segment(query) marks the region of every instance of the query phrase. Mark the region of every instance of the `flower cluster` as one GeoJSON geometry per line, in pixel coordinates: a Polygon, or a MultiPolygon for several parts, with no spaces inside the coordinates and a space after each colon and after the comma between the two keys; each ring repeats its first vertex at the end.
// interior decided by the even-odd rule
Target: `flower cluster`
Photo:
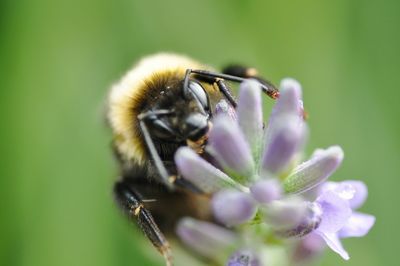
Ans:
{"type": "Polygon", "coordinates": [[[210,259],[230,266],[253,265],[273,265],[278,260],[280,265],[290,265],[302,263],[321,251],[321,246],[324,242],[346,260],[350,257],[341,245],[340,238],[365,236],[374,224],[374,216],[353,211],[362,205],[367,196],[367,188],[361,181],[327,182],[327,178],[339,167],[343,158],[343,150],[338,146],[316,150],[308,160],[299,164],[302,159],[302,152],[308,133],[301,96],[301,87],[295,80],[286,79],[281,82],[280,95],[273,109],[267,125],[263,124],[261,90],[257,81],[249,80],[241,84],[237,109],[233,110],[224,100],[219,103],[206,150],[214,160],[212,164],[201,157],[188,147],[182,147],[176,152],[175,161],[181,175],[200,189],[211,196],[211,209],[218,224],[187,218],[182,219],[177,228],[177,233],[183,242],[199,254],[210,259]]]}

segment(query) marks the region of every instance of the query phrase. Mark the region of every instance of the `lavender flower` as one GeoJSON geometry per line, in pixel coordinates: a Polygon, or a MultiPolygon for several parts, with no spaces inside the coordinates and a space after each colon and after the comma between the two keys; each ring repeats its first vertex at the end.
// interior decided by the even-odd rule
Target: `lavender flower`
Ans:
{"type": "MultiPolygon", "coordinates": [[[[297,244],[299,247],[305,241],[300,238],[305,236],[312,238],[322,237],[329,247],[347,260],[349,256],[340,243],[340,238],[365,235],[374,224],[374,217],[370,215],[354,212],[365,201],[367,194],[366,186],[360,181],[347,181],[340,183],[325,182],[328,178],[340,165],[343,158],[343,150],[338,146],[333,146],[323,150],[319,149],[306,161],[296,166],[301,157],[308,130],[303,118],[303,108],[300,85],[295,80],[286,79],[281,82],[280,96],[275,105],[265,130],[262,121],[261,91],[258,82],[251,80],[241,83],[236,115],[225,101],[217,105],[217,116],[209,136],[209,144],[206,149],[223,169],[220,170],[207,162],[188,148],[184,147],[178,150],[175,159],[178,169],[182,176],[207,193],[213,194],[211,204],[215,219],[228,227],[234,227],[236,243],[220,248],[219,255],[231,252],[232,245],[240,249],[230,257],[227,265],[263,265],[264,261],[259,255],[264,251],[271,252],[271,245],[275,243],[274,239],[280,238],[282,242],[281,249],[297,244]],[[316,200],[306,199],[306,192],[318,189],[316,200]],[[285,242],[289,237],[291,241],[285,242]]],[[[182,232],[187,227],[181,224],[178,228],[178,233],[187,244],[204,255],[215,257],[197,247],[204,237],[198,236],[198,241],[188,241],[182,232]]],[[[201,229],[198,234],[210,234],[201,229]]],[[[219,227],[222,231],[227,229],[219,227]]]]}
{"type": "Polygon", "coordinates": [[[339,254],[343,259],[348,260],[349,256],[342,246],[339,238],[356,237],[361,237],[366,235],[375,223],[375,217],[371,215],[352,211],[364,203],[368,193],[365,184],[360,181],[345,181],[340,183],[328,182],[321,187],[321,195],[317,198],[317,202],[321,205],[324,213],[322,221],[323,221],[315,231],[315,233],[321,236],[330,248],[339,254]]]}

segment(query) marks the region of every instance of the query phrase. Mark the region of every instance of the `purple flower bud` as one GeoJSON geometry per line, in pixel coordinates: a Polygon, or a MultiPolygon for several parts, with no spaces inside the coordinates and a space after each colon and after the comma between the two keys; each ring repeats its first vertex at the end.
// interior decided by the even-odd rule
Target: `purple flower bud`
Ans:
{"type": "Polygon", "coordinates": [[[314,259],[319,255],[321,254],[325,247],[325,243],[323,239],[317,234],[313,233],[311,233],[302,239],[300,241],[297,245],[292,256],[293,265],[307,265],[314,259]]]}
{"type": "Polygon", "coordinates": [[[292,115],[302,117],[303,113],[303,108],[301,98],[301,87],[299,83],[293,79],[287,78],[282,81],[280,87],[280,95],[273,109],[270,117],[269,126],[270,128],[278,119],[279,121],[279,116],[284,115],[292,115]]]}
{"type": "Polygon", "coordinates": [[[265,148],[262,161],[262,169],[268,173],[278,175],[285,170],[303,145],[305,138],[305,126],[299,122],[299,118],[294,116],[285,116],[285,118],[273,124],[274,128],[270,130],[271,135],[265,148]]]}
{"type": "Polygon", "coordinates": [[[219,256],[219,255],[235,245],[238,239],[236,235],[231,231],[224,228],[208,222],[200,221],[188,217],[180,220],[177,226],[176,233],[185,244],[199,254],[203,256],[211,258],[219,256]]]}
{"type": "Polygon", "coordinates": [[[248,249],[244,249],[237,251],[233,254],[231,256],[228,261],[227,266],[259,266],[263,265],[260,259],[257,254],[253,251],[248,249]]]}
{"type": "Polygon", "coordinates": [[[257,154],[260,150],[261,139],[263,127],[262,107],[261,94],[261,90],[260,83],[255,80],[247,80],[240,84],[240,87],[237,110],[238,118],[238,122],[241,129],[254,154],[257,156],[257,154]]]}
{"type": "Polygon", "coordinates": [[[235,122],[225,116],[217,116],[209,137],[209,143],[211,147],[211,151],[217,160],[227,172],[236,177],[239,175],[243,182],[245,182],[252,178],[254,173],[254,163],[248,143],[247,143],[243,134],[235,122]]]}
{"type": "Polygon", "coordinates": [[[282,111],[296,113],[301,110],[302,106],[302,100],[301,102],[302,94],[302,89],[300,83],[296,80],[292,78],[283,78],[280,84],[280,97],[284,96],[280,103],[281,112],[282,111]]]}
{"type": "Polygon", "coordinates": [[[286,198],[288,199],[274,201],[267,205],[263,209],[265,215],[264,220],[269,224],[277,231],[285,231],[290,230],[294,228],[301,223],[303,219],[307,214],[308,208],[307,204],[299,198],[286,198]]]}
{"type": "Polygon", "coordinates": [[[322,210],[318,203],[304,202],[306,210],[300,220],[300,222],[293,227],[289,229],[282,230],[278,230],[276,233],[282,237],[288,238],[295,237],[302,237],[310,233],[314,230],[320,225],[322,218],[322,210]]]}
{"type": "Polygon", "coordinates": [[[326,180],[340,165],[343,158],[343,153],[342,149],[338,146],[333,146],[321,152],[319,152],[318,156],[314,156],[309,160],[296,167],[292,173],[285,179],[283,184],[285,192],[293,194],[300,193],[304,192],[316,186],[326,180]]]}
{"type": "Polygon", "coordinates": [[[243,186],[233,180],[221,171],[210,164],[199,156],[191,149],[187,147],[182,147],[175,153],[175,160],[177,167],[179,171],[183,176],[186,179],[192,183],[197,187],[206,193],[212,193],[217,191],[223,188],[230,187],[234,187],[238,189],[243,190],[243,186]]]}
{"type": "Polygon", "coordinates": [[[282,187],[280,183],[277,179],[268,179],[266,180],[261,180],[256,182],[250,189],[251,192],[253,197],[260,203],[269,203],[275,200],[277,200],[281,198],[282,194],[282,187]]]}
{"type": "Polygon", "coordinates": [[[228,226],[232,226],[240,224],[245,222],[253,218],[256,212],[256,208],[255,204],[249,194],[233,190],[222,190],[214,195],[212,199],[212,208],[215,218],[222,223],[228,226]]]}

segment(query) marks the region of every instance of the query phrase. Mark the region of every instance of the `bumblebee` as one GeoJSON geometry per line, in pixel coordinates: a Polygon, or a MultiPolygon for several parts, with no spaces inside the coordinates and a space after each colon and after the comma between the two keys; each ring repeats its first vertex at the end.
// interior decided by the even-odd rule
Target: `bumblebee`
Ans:
{"type": "Polygon", "coordinates": [[[206,143],[216,105],[221,100],[227,101],[232,107],[236,107],[236,102],[226,81],[240,82],[248,78],[255,78],[260,81],[262,90],[272,98],[277,98],[278,92],[271,83],[258,77],[254,69],[233,65],[224,69],[222,73],[217,73],[210,67],[184,56],[164,53],[145,57],[140,61],[117,83],[111,89],[108,100],[108,121],[113,133],[113,148],[120,165],[120,179],[115,183],[114,192],[118,204],[130,219],[137,224],[154,246],[164,257],[167,265],[172,265],[172,256],[170,247],[165,235],[173,235],[176,222],[183,216],[189,216],[204,220],[213,220],[209,208],[209,195],[206,195],[192,184],[179,177],[174,161],[174,154],[179,147],[188,145],[205,158],[207,155],[203,148],[206,143]]]}

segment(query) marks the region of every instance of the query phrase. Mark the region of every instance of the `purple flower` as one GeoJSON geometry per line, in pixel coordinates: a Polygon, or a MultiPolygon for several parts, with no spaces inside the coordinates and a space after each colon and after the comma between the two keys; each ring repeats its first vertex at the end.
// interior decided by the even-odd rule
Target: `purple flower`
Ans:
{"type": "MultiPolygon", "coordinates": [[[[366,186],[360,181],[347,181],[336,183],[326,181],[340,165],[343,159],[343,150],[338,146],[332,146],[326,149],[317,149],[310,159],[298,165],[307,136],[308,130],[303,118],[303,104],[301,98],[301,87],[297,81],[290,79],[284,79],[281,84],[280,95],[273,109],[267,128],[263,127],[262,116],[261,95],[259,85],[256,81],[250,80],[241,84],[236,114],[225,100],[216,105],[217,114],[213,122],[206,151],[213,156],[221,170],[206,161],[189,148],[185,147],[179,149],[175,156],[175,162],[181,175],[206,193],[212,194],[211,208],[216,220],[228,227],[240,228],[240,234],[235,236],[235,246],[242,248],[230,258],[227,265],[233,266],[252,265],[252,258],[257,258],[257,262],[265,262],[249,247],[249,237],[256,243],[265,243],[267,239],[286,238],[296,239],[301,243],[307,243],[300,239],[305,236],[315,239],[320,237],[336,252],[348,260],[348,255],[340,243],[340,238],[365,235],[373,225],[375,218],[370,215],[354,212],[365,201],[367,194],[366,186]],[[305,198],[310,191],[315,191],[319,191],[316,200],[305,198]]],[[[201,254],[205,255],[213,250],[227,251],[229,245],[223,245],[213,248],[212,244],[206,244],[219,234],[211,236],[200,221],[190,220],[190,227],[187,221],[178,227],[178,234],[185,243],[201,254]]],[[[262,245],[266,250],[272,247],[262,245]]]]}
{"type": "Polygon", "coordinates": [[[366,235],[375,223],[375,217],[371,215],[353,211],[362,205],[367,197],[367,190],[365,184],[360,181],[354,181],[350,180],[338,183],[328,182],[321,187],[321,194],[316,201],[320,204],[323,211],[323,215],[321,224],[315,231],[315,233],[322,237],[330,248],[339,254],[343,259],[348,260],[350,255],[344,250],[339,238],[353,237],[361,237],[366,235]]]}
{"type": "Polygon", "coordinates": [[[263,179],[277,177],[285,171],[301,148],[306,136],[306,128],[301,116],[300,107],[301,97],[300,87],[293,85],[294,81],[284,81],[282,89],[268,127],[264,132],[263,130],[261,96],[259,86],[256,81],[250,80],[242,83],[239,96],[237,120],[232,119],[232,115],[228,116],[226,111],[222,113],[226,115],[217,115],[212,129],[210,133],[208,150],[220,164],[225,172],[236,180],[246,185],[260,179],[260,175],[263,179]],[[296,106],[292,106],[293,102],[296,106]]]}

